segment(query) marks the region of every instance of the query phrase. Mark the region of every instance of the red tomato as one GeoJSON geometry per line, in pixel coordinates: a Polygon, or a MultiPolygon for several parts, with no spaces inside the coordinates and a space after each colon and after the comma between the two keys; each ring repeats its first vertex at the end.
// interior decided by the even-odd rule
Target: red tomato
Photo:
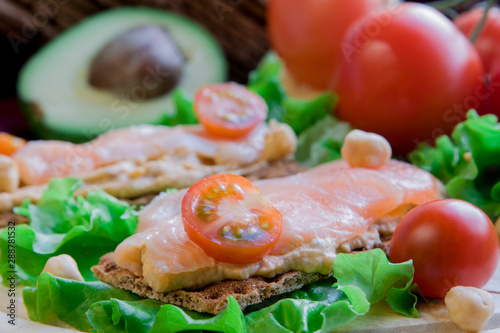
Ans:
{"type": "Polygon", "coordinates": [[[456,124],[465,118],[465,111],[457,112],[456,107],[464,104],[480,88],[483,71],[480,59],[476,51],[469,42],[448,19],[436,10],[426,5],[415,3],[404,3],[397,6],[382,10],[355,25],[342,43],[344,55],[340,64],[340,73],[333,81],[333,89],[340,97],[337,115],[357,128],[382,135],[391,143],[393,150],[396,154],[404,154],[423,141],[433,142],[440,134],[449,134],[456,124]]]}
{"type": "MultiPolygon", "coordinates": [[[[493,113],[500,117],[500,22],[500,8],[492,7],[488,13],[487,19],[478,37],[473,44],[480,56],[484,66],[486,74],[485,81],[485,88],[482,94],[478,94],[477,98],[479,102],[477,107],[480,114],[493,113]]],[[[456,18],[454,22],[459,29],[463,32],[465,36],[470,37],[482,19],[484,12],[484,8],[475,8],[466,12],[456,18]]]]}
{"type": "Polygon", "coordinates": [[[229,174],[220,174],[205,178],[197,182],[188,190],[183,199],[181,208],[184,228],[189,238],[198,245],[208,254],[219,261],[240,264],[257,262],[270,252],[277,242],[281,233],[282,223],[281,213],[270,203],[248,179],[237,175],[229,174]]]}
{"type": "Polygon", "coordinates": [[[23,139],[4,132],[0,132],[0,154],[6,155],[9,156],[15,153],[15,152],[26,144],[26,141],[23,139]]]}
{"type": "Polygon", "coordinates": [[[480,98],[480,104],[478,109],[478,113],[482,115],[489,113],[494,114],[500,117],[500,57],[499,62],[497,66],[486,76],[484,91],[483,98],[480,98]]]}
{"type": "Polygon", "coordinates": [[[270,0],[268,7],[268,30],[272,46],[284,61],[289,71],[297,80],[308,83],[319,89],[326,89],[331,78],[331,74],[335,65],[341,57],[340,46],[344,36],[352,24],[372,11],[381,8],[388,0],[383,0],[270,0]]]}
{"type": "Polygon", "coordinates": [[[498,237],[493,224],[484,212],[475,206],[467,202],[455,199],[445,199],[425,203],[411,210],[400,222],[392,238],[390,254],[391,262],[396,263],[402,262],[412,259],[415,270],[415,275],[414,279],[423,295],[430,297],[443,298],[449,289],[457,285],[466,286],[483,287],[493,275],[498,264],[500,247],[498,237]]]}
{"type": "Polygon", "coordinates": [[[249,90],[245,86],[235,83],[225,83],[213,84],[200,88],[194,97],[194,106],[197,117],[206,130],[214,135],[227,138],[235,138],[243,136],[248,133],[267,118],[268,108],[264,100],[258,95],[249,90]]]}
{"type": "MultiPolygon", "coordinates": [[[[485,68],[485,72],[490,72],[500,60],[500,48],[498,47],[500,42],[500,8],[493,7],[489,10],[487,19],[478,37],[473,44],[478,51],[485,68]]],[[[461,30],[466,37],[470,38],[470,37],[478,25],[484,14],[484,8],[479,7],[463,13],[454,20],[455,25],[461,30]]]]}

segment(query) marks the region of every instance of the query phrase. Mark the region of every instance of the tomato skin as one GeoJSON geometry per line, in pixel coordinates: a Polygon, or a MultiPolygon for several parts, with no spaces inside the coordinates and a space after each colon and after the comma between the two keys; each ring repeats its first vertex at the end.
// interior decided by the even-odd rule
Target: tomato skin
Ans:
{"type": "Polygon", "coordinates": [[[455,199],[442,199],[423,204],[415,208],[403,217],[395,231],[391,243],[390,258],[393,263],[403,262],[412,259],[415,270],[414,280],[425,297],[443,298],[449,289],[455,286],[473,286],[479,288],[483,287],[493,275],[498,264],[500,247],[498,237],[493,224],[484,212],[475,206],[467,202],[455,199]]]}
{"type": "MultiPolygon", "coordinates": [[[[480,56],[487,73],[491,72],[495,66],[500,60],[500,49],[498,46],[500,42],[500,8],[492,7],[488,13],[487,19],[483,27],[481,32],[476,40],[473,44],[480,56]]],[[[454,20],[454,23],[463,34],[469,39],[482,18],[485,9],[481,7],[477,7],[463,13],[454,20]]]]}
{"type": "Polygon", "coordinates": [[[247,134],[267,118],[268,108],[266,102],[258,95],[248,89],[245,86],[232,82],[207,85],[199,89],[195,95],[194,102],[194,108],[198,119],[208,132],[216,136],[227,138],[236,138],[241,137],[247,134]]]}
{"type": "Polygon", "coordinates": [[[465,111],[455,109],[462,106],[481,84],[483,70],[479,56],[467,39],[462,35],[446,17],[431,7],[416,3],[405,3],[382,11],[359,22],[352,29],[344,41],[344,56],[341,61],[339,75],[332,80],[332,89],[338,93],[340,100],[336,112],[339,118],[349,122],[356,128],[382,135],[390,142],[395,154],[405,154],[414,148],[418,143],[426,141],[431,142],[442,134],[449,134],[457,123],[465,119],[465,111]]]}
{"type": "Polygon", "coordinates": [[[245,264],[257,262],[270,252],[278,241],[282,228],[282,217],[280,212],[262,196],[256,187],[246,178],[232,174],[219,174],[202,179],[194,184],[186,193],[183,199],[181,209],[184,229],[189,238],[199,246],[209,255],[218,261],[236,264],[245,264]],[[233,230],[237,229],[239,233],[239,239],[234,237],[233,230]],[[244,222],[244,217],[251,217],[253,222],[244,222]],[[252,228],[257,231],[251,234],[247,232],[252,228]],[[228,232],[221,233],[227,226],[228,232]],[[207,214],[207,204],[210,208],[207,214]],[[266,228],[261,227],[264,222],[266,228]]]}
{"type": "Polygon", "coordinates": [[[285,0],[270,0],[268,7],[268,32],[272,46],[284,61],[289,71],[297,80],[308,83],[318,89],[327,89],[334,66],[339,60],[341,56],[339,47],[345,34],[353,23],[377,9],[381,8],[387,1],[381,0],[285,0]]]}
{"type": "MultiPolygon", "coordinates": [[[[477,96],[480,103],[477,108],[478,114],[484,114],[491,113],[500,116],[500,48],[498,47],[500,44],[500,8],[496,7],[492,7],[488,13],[487,19],[477,39],[473,44],[480,56],[486,72],[484,93],[477,96]]],[[[462,31],[465,36],[470,37],[482,18],[484,12],[484,8],[478,7],[465,12],[458,16],[454,21],[455,25],[462,31]]]]}

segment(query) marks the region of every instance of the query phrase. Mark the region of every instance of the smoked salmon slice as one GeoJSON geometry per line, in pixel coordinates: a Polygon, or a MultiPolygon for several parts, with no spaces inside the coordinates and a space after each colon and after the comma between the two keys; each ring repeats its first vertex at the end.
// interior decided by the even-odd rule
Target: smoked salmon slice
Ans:
{"type": "MultiPolygon", "coordinates": [[[[302,173],[283,178],[255,181],[254,183],[265,197],[280,211],[283,217],[282,235],[270,254],[257,263],[242,265],[217,262],[187,237],[184,231],[180,210],[185,189],[172,194],[163,193],[141,211],[137,232],[119,245],[114,253],[114,260],[120,266],[143,278],[156,291],[166,291],[184,288],[194,288],[228,279],[245,279],[254,275],[269,277],[289,271],[298,270],[310,273],[318,272],[328,274],[341,245],[356,239],[362,239],[378,233],[376,229],[382,220],[400,207],[417,205],[440,198],[441,185],[431,174],[406,163],[392,160],[378,169],[371,169],[351,167],[344,161],[331,162],[302,173]]],[[[365,242],[377,242],[365,238],[365,242]]]]}
{"type": "Polygon", "coordinates": [[[237,139],[225,139],[209,134],[199,125],[167,127],[168,126],[139,125],[113,131],[103,134],[92,141],[82,144],[76,144],[59,141],[31,141],[12,156],[16,161],[19,167],[21,181],[23,185],[34,185],[47,184],[53,177],[76,176],[104,166],[124,161],[144,162],[160,158],[166,155],[180,157],[194,154],[206,163],[220,165],[245,166],[261,160],[279,159],[295,151],[296,139],[292,130],[286,125],[274,123],[263,123],[252,130],[249,134],[237,139]],[[273,150],[274,156],[264,152],[269,145],[278,145],[278,149],[273,150]]]}

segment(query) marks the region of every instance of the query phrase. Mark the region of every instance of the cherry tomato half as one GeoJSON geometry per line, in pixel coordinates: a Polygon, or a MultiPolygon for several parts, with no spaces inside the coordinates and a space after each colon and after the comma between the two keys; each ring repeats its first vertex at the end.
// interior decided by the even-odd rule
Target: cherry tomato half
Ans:
{"type": "Polygon", "coordinates": [[[374,10],[381,8],[388,0],[306,0],[270,0],[268,7],[268,29],[271,43],[273,47],[284,61],[289,71],[297,80],[308,83],[318,89],[326,89],[330,80],[334,66],[341,58],[340,46],[344,36],[352,24],[374,10]]]}
{"type": "MultiPolygon", "coordinates": [[[[478,37],[473,44],[480,56],[485,69],[485,86],[484,91],[476,95],[476,106],[471,106],[476,108],[479,114],[493,113],[500,117],[500,21],[500,8],[494,7],[489,10],[487,18],[478,37]]],[[[479,24],[484,14],[484,8],[479,7],[463,13],[456,18],[454,22],[459,29],[469,38],[479,24]]]]}
{"type": "Polygon", "coordinates": [[[332,88],[339,96],[339,104],[336,112],[339,118],[351,123],[353,127],[382,135],[389,141],[395,154],[404,154],[410,151],[420,142],[432,142],[440,135],[449,134],[457,123],[465,119],[465,112],[455,112],[455,107],[463,104],[470,96],[474,96],[476,88],[481,85],[483,70],[478,53],[464,36],[444,15],[427,5],[410,2],[381,10],[357,23],[347,35],[343,43],[343,55],[339,75],[334,78],[332,88]]]}
{"type": "Polygon", "coordinates": [[[415,208],[403,217],[395,231],[391,243],[390,257],[392,262],[397,263],[412,259],[415,270],[414,279],[423,295],[430,297],[443,298],[449,289],[459,285],[464,286],[483,287],[493,275],[497,266],[499,258],[499,241],[494,225],[484,212],[475,206],[467,202],[454,199],[444,199],[425,203],[415,208]]]}
{"type": "Polygon", "coordinates": [[[231,82],[208,85],[199,89],[194,98],[194,107],[198,119],[208,132],[214,135],[227,138],[235,138],[243,136],[248,133],[267,118],[268,108],[264,100],[258,95],[254,93],[242,85],[231,82]]]}
{"type": "Polygon", "coordinates": [[[0,132],[0,154],[6,155],[9,156],[15,153],[15,152],[26,144],[26,141],[23,139],[4,132],[0,132]]]}
{"type": "Polygon", "coordinates": [[[270,203],[248,179],[237,175],[229,174],[220,174],[205,178],[197,182],[188,190],[183,199],[181,208],[184,228],[189,238],[199,246],[208,254],[219,261],[240,264],[257,262],[270,252],[279,239],[282,227],[282,217],[280,212],[270,203]]]}

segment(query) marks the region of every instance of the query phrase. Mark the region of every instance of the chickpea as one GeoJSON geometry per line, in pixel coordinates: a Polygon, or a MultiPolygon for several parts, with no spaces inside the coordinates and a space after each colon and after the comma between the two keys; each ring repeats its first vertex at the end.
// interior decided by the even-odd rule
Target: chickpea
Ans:
{"type": "Polygon", "coordinates": [[[59,277],[83,282],[84,280],[81,274],[78,269],[76,262],[71,256],[64,254],[58,256],[52,257],[47,261],[43,270],[42,273],[47,272],[55,276],[59,277]]]}
{"type": "Polygon", "coordinates": [[[383,137],[374,133],[370,133],[359,130],[352,130],[346,137],[343,145],[341,149],[342,158],[352,166],[355,167],[362,167],[375,169],[380,167],[390,160],[392,153],[391,147],[388,141],[383,137]]]}
{"type": "Polygon", "coordinates": [[[269,124],[270,132],[265,136],[264,141],[264,148],[261,156],[263,160],[270,161],[278,160],[283,158],[292,153],[296,150],[297,144],[297,138],[295,134],[291,128],[287,125],[271,120],[269,124]]]}
{"type": "Polygon", "coordinates": [[[18,189],[20,180],[19,169],[17,164],[15,160],[10,157],[0,154],[0,192],[12,192],[17,189],[18,189]]]}
{"type": "Polygon", "coordinates": [[[494,301],[492,296],[484,290],[473,287],[456,286],[447,293],[444,300],[445,304],[448,309],[451,320],[461,329],[467,332],[479,332],[487,321],[494,312],[494,301]]]}

